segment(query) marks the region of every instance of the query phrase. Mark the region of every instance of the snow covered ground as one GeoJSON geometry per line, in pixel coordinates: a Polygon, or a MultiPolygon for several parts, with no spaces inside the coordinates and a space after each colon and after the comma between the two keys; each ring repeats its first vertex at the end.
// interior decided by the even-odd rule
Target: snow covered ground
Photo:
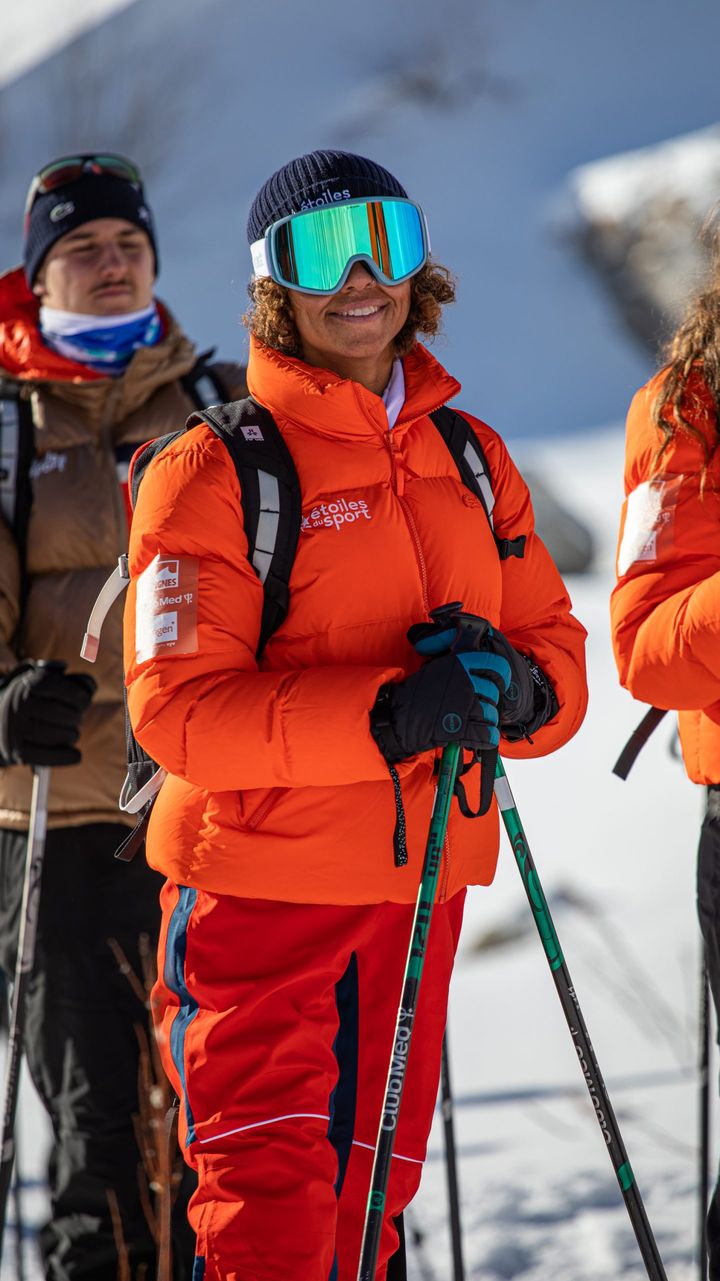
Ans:
{"type": "MultiPolygon", "coordinates": [[[[575,740],[558,754],[537,762],[507,763],[510,780],[594,1046],[671,1281],[691,1278],[696,1237],[696,1016],[699,961],[692,878],[702,798],[667,751],[670,727],[661,726],[624,784],[609,769],[642,711],[618,688],[610,650],[607,614],[614,529],[620,502],[623,432],[616,428],[536,448],[532,458],[558,476],[592,522],[601,549],[597,571],[570,583],[576,612],[589,631],[590,706],[586,722],[575,740]]],[[[510,850],[505,841],[498,875],[492,888],[472,890],[452,992],[450,1026],[467,1270],[478,1281],[608,1281],[645,1274],[510,850]]],[[[410,1244],[410,1281],[438,1281],[451,1276],[440,1121],[410,1221],[426,1235],[422,1251],[410,1244]]],[[[29,1092],[22,1105],[21,1164],[25,1180],[42,1176],[45,1126],[29,1092]]],[[[25,1197],[28,1220],[36,1225],[42,1212],[42,1193],[32,1187],[25,1197]]],[[[14,1277],[10,1237],[1,1281],[14,1277]]]]}

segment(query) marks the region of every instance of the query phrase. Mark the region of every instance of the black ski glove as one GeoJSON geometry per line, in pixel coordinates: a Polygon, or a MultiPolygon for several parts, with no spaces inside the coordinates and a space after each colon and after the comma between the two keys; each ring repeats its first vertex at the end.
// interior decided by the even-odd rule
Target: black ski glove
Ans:
{"type": "Polygon", "coordinates": [[[462,650],[474,643],[479,645],[481,650],[503,657],[507,661],[510,673],[509,682],[500,699],[499,727],[501,735],[512,743],[529,737],[557,714],[558,704],[553,688],[545,674],[532,657],[516,650],[503,634],[479,617],[459,613],[451,619],[450,625],[442,618],[436,622],[416,625],[410,629],[408,636],[419,654],[427,657],[462,650]]]}
{"type": "Polygon", "coordinates": [[[78,763],[82,756],[75,746],[79,735],[79,725],[97,687],[94,678],[84,674],[65,674],[63,665],[25,662],[4,677],[0,686],[0,765],[64,766],[78,763]]]}
{"type": "Polygon", "coordinates": [[[498,704],[510,681],[510,669],[505,655],[484,652],[447,653],[433,659],[402,682],[385,684],[380,690],[370,714],[371,732],[387,763],[392,764],[424,751],[454,743],[475,751],[498,747],[498,704]]]}

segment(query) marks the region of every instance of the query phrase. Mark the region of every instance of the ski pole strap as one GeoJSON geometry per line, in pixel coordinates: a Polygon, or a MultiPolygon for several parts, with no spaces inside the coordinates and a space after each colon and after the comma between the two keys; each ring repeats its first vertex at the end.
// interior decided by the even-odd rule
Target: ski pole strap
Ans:
{"type": "Polygon", "coordinates": [[[400,779],[397,771],[393,765],[388,765],[389,771],[394,790],[396,817],[393,839],[394,862],[396,867],[406,866],[408,859],[406,820],[400,779]]]}
{"type": "Polygon", "coordinates": [[[120,861],[128,863],[134,859],[146,838],[147,830],[155,798],[154,796],[145,806],[139,815],[135,825],[130,831],[115,852],[114,857],[120,861]]]}
{"type": "Polygon", "coordinates": [[[612,772],[624,781],[626,779],[638,755],[652,734],[666,714],[667,709],[651,707],[640,722],[628,740],[613,767],[612,772]]]}

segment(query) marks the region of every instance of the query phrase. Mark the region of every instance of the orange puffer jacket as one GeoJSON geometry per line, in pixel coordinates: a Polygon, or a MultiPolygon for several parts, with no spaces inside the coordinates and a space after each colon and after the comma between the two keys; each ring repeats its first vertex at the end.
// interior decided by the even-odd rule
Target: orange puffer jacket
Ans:
{"type": "Polygon", "coordinates": [[[714,405],[699,370],[692,375],[683,402],[683,414],[697,431],[695,438],[683,427],[677,429],[656,473],[656,454],[664,437],[652,419],[652,406],[664,378],[663,370],[634,396],[627,420],[625,481],[626,499],[622,514],[617,565],[618,579],[611,602],[613,644],[621,682],[637,699],[668,709],[678,709],[683,756],[690,780],[703,784],[720,783],[720,457],[714,405]],[[702,487],[702,474],[705,458],[702,442],[707,442],[712,455],[702,487]]]}
{"type": "MultiPolygon", "coordinates": [[[[148,861],[176,882],[220,893],[299,902],[343,904],[415,900],[433,798],[433,752],[415,757],[399,766],[407,820],[409,863],[398,869],[393,860],[394,792],[388,769],[370,733],[368,712],[382,683],[400,679],[420,664],[405,632],[437,606],[456,600],[499,627],[519,649],[533,654],[554,685],[561,710],[530,742],[505,747],[509,756],[543,755],[566,743],[582,722],[586,703],[582,626],[570,615],[570,602],[549,554],[535,535],[528,491],[497,434],[472,419],[492,471],[497,535],[527,538],[524,558],[501,561],[481,504],[462,484],[450,453],[427,415],[456,394],[460,387],[419,344],[405,360],[406,402],[391,432],[383,400],[360,385],[253,343],[248,376],[250,391],[273,413],[297,465],[306,519],[291,577],[289,615],[255,663],[263,590],[248,561],[237,476],[226,449],[206,427],[192,429],[157,457],[144,476],[133,521],[130,554],[131,584],[124,626],[130,713],[139,742],[170,773],[156,802],[148,837],[148,861]],[[151,600],[169,560],[179,602],[169,638],[151,600]],[[346,519],[320,520],[323,510],[346,519]]],[[[453,807],[439,889],[444,899],[468,883],[491,882],[499,848],[495,805],[485,818],[469,821],[453,807]]]]}

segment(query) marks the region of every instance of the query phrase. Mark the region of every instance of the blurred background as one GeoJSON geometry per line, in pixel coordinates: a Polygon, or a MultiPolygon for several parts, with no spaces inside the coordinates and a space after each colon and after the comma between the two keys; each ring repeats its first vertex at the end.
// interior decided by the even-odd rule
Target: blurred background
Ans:
{"type": "MultiPolygon", "coordinates": [[[[553,758],[512,767],[512,781],[606,1079],[637,1086],[612,1096],[672,1281],[696,1275],[697,1242],[695,1076],[698,952],[694,908],[694,867],[701,799],[670,754],[671,728],[660,730],[625,785],[610,775],[611,763],[642,712],[618,686],[609,643],[607,605],[622,492],[623,421],[631,395],[657,368],[660,348],[706,267],[697,232],[720,193],[720,4],[711,0],[606,0],[602,5],[550,0],[370,0],[355,6],[331,0],[75,0],[67,6],[44,0],[0,6],[0,262],[9,268],[20,260],[22,209],[27,186],[38,165],[74,149],[120,150],[140,163],[157,223],[161,266],[158,293],[201,347],[242,359],[249,262],[244,223],[254,192],[274,169],[307,149],[335,146],[365,153],[390,168],[427,211],[435,257],[456,272],[460,293],[434,352],[464,386],[458,402],[504,435],[530,478],[541,529],[565,572],[577,614],[589,629],[590,712],[577,739],[553,758]]],[[[480,1279],[597,1281],[644,1275],[532,927],[510,854],[505,851],[494,888],[472,893],[451,1008],[468,1273],[480,1279]]],[[[411,1281],[449,1276],[441,1137],[435,1133],[412,1224],[411,1281]]],[[[42,1216],[43,1122],[27,1091],[21,1139],[30,1235],[42,1216]]]]}
{"type": "Polygon", "coordinates": [[[695,231],[717,192],[720,150],[717,56],[720,8],[713,0],[608,0],[600,6],[560,0],[367,0],[360,6],[314,0],[75,0],[72,6],[29,0],[20,5],[3,4],[0,19],[0,256],[9,266],[19,259],[22,203],[29,180],[40,163],[69,149],[114,148],[138,160],[157,219],[162,257],[159,291],[202,345],[217,345],[226,356],[240,354],[246,339],[237,321],[245,306],[249,264],[244,225],[250,200],[269,173],[292,156],[322,145],[359,150],[391,168],[427,211],[435,255],[458,274],[460,290],[439,354],[464,384],[463,403],[511,439],[575,432],[617,421],[653,366],[658,337],[696,274],[695,231]]]}

